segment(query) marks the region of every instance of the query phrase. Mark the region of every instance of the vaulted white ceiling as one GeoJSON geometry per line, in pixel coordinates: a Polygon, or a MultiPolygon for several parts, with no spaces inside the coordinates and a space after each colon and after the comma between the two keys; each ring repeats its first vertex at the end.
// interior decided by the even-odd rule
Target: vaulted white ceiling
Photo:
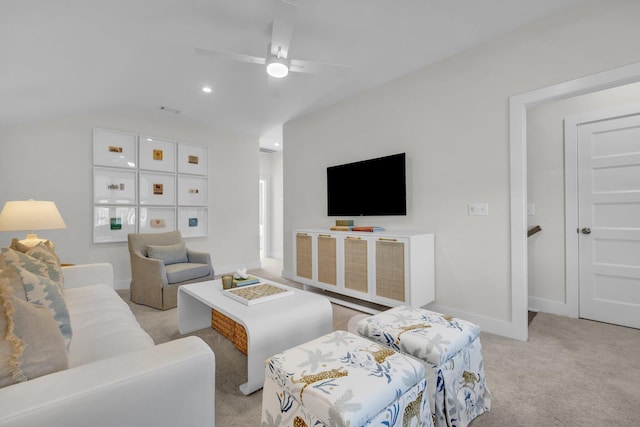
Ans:
{"type": "Polygon", "coordinates": [[[0,126],[7,126],[90,110],[131,106],[152,110],[179,110],[179,114],[190,119],[262,137],[266,145],[285,121],[335,103],[383,82],[391,80],[587,0],[296,0],[298,10],[289,57],[350,65],[349,73],[325,74],[291,74],[283,80],[268,79],[263,66],[198,55],[194,49],[200,47],[264,56],[270,39],[276,0],[24,0],[0,0],[0,126]],[[210,85],[214,91],[208,95],[201,91],[202,85],[210,85]]]}

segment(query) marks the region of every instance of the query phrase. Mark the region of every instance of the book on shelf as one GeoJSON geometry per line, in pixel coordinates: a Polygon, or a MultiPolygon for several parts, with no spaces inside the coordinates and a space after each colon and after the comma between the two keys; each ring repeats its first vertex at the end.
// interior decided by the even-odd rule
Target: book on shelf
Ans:
{"type": "Polygon", "coordinates": [[[337,231],[350,231],[355,227],[351,226],[339,226],[338,225],[330,227],[330,230],[337,231]]]}
{"type": "Polygon", "coordinates": [[[384,231],[386,230],[382,227],[370,226],[358,226],[352,228],[352,231],[369,232],[375,232],[384,231]]]}
{"type": "Polygon", "coordinates": [[[233,280],[233,287],[240,287],[252,284],[255,284],[259,282],[258,278],[251,276],[249,276],[245,279],[239,279],[234,277],[233,280]]]}

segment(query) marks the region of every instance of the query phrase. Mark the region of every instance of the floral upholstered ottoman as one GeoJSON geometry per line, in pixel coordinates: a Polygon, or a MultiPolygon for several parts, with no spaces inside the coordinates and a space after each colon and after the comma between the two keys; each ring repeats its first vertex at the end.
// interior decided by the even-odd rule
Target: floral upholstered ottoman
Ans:
{"type": "Polygon", "coordinates": [[[434,423],[436,427],[465,427],[476,417],[490,409],[490,393],[486,385],[479,333],[479,327],[471,322],[419,308],[400,306],[369,317],[364,316],[356,325],[357,333],[391,348],[424,360],[430,405],[434,415],[434,423]]]}
{"type": "Polygon", "coordinates": [[[421,362],[380,344],[345,331],[336,331],[273,356],[265,362],[266,367],[262,406],[262,427],[345,426],[386,426],[433,426],[426,390],[424,367],[421,362]]]}

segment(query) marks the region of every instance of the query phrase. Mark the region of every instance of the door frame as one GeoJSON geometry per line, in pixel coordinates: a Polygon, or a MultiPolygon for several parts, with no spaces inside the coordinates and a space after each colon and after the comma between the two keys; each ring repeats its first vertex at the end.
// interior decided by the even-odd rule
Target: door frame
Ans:
{"type": "Polygon", "coordinates": [[[579,296],[580,292],[579,273],[579,236],[576,231],[580,227],[579,220],[578,166],[578,126],[599,121],[626,116],[638,115],[640,111],[640,104],[629,104],[601,109],[565,117],[565,152],[565,237],[566,305],[567,315],[578,318],[580,313],[579,296]]]}
{"type": "Polygon", "coordinates": [[[565,82],[511,97],[509,99],[509,116],[510,178],[510,190],[511,296],[511,337],[525,342],[528,338],[528,276],[527,225],[527,141],[526,132],[527,108],[558,100],[569,98],[640,81],[640,62],[565,82]]]}
{"type": "MultiPolygon", "coordinates": [[[[259,186],[264,185],[263,192],[264,199],[262,205],[262,212],[259,212],[259,215],[262,215],[263,223],[264,221],[263,227],[262,236],[259,237],[262,239],[263,253],[260,254],[261,257],[270,257],[270,252],[268,249],[271,243],[270,240],[270,227],[269,222],[270,218],[269,214],[270,206],[270,201],[269,186],[270,182],[269,177],[265,176],[259,176],[259,186]]],[[[259,203],[259,209],[260,207],[260,201],[259,203]]],[[[260,188],[259,193],[260,195],[260,188]]]]}

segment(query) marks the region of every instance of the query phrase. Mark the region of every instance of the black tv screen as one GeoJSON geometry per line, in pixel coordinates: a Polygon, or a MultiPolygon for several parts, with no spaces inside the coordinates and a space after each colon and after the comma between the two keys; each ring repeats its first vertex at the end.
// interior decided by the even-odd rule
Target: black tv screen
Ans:
{"type": "Polygon", "coordinates": [[[405,153],[393,155],[329,167],[327,169],[327,182],[328,216],[373,216],[406,215],[406,176],[405,153]]]}

